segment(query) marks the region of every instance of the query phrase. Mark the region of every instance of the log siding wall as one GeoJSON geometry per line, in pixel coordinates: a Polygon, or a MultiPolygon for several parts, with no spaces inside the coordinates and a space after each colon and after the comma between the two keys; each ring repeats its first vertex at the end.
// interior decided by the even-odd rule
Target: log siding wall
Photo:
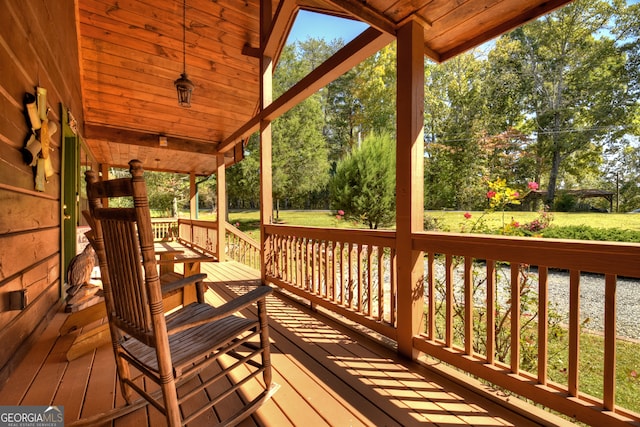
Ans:
{"type": "Polygon", "coordinates": [[[9,0],[3,3],[3,10],[0,14],[0,343],[0,387],[44,325],[61,299],[61,222],[61,143],[62,139],[61,104],[69,108],[81,124],[82,111],[74,0],[9,0]],[[48,116],[59,128],[53,136],[51,157],[55,173],[46,184],[44,193],[35,191],[34,172],[23,160],[21,152],[29,127],[24,111],[23,98],[26,92],[34,93],[37,86],[47,88],[47,105],[51,110],[48,116]],[[25,289],[27,293],[27,307],[23,310],[9,310],[9,292],[25,289]]]}

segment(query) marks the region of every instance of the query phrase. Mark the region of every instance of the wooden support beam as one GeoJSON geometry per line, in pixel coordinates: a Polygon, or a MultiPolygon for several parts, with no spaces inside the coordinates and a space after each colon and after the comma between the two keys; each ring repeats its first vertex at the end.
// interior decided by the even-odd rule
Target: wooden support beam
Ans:
{"type": "MultiPolygon", "coordinates": [[[[109,179],[109,165],[107,164],[100,164],[100,171],[101,180],[105,180],[109,179]]],[[[109,200],[108,198],[104,198],[101,200],[103,208],[104,207],[109,207],[109,200]]]]}
{"type": "Polygon", "coordinates": [[[282,49],[285,45],[285,39],[288,35],[289,31],[293,24],[299,8],[294,0],[284,0],[279,2],[275,15],[270,23],[268,33],[262,49],[262,55],[272,58],[276,62],[280,54],[282,49]]]}
{"type": "MultiPolygon", "coordinates": [[[[273,62],[271,57],[262,55],[260,59],[261,78],[260,83],[260,111],[256,117],[259,117],[258,123],[260,131],[260,216],[261,230],[260,237],[261,265],[261,280],[265,284],[267,268],[270,262],[271,254],[266,243],[267,239],[265,225],[271,224],[273,217],[272,172],[272,143],[271,120],[264,115],[264,111],[272,104],[273,94],[272,78],[273,74],[273,62]]],[[[261,43],[265,43],[267,29],[271,27],[271,0],[261,0],[261,43]]],[[[265,52],[264,45],[262,51],[265,52]]]]}
{"type": "Polygon", "coordinates": [[[216,250],[218,262],[222,262],[225,261],[225,246],[226,224],[226,176],[226,172],[223,154],[218,154],[216,178],[217,200],[217,215],[216,219],[217,223],[217,241],[216,250]]]}
{"type": "MultiPolygon", "coordinates": [[[[112,144],[117,144],[134,145],[153,148],[161,148],[159,140],[160,135],[131,130],[116,128],[88,124],[84,126],[85,132],[84,138],[92,140],[106,141],[112,144]]],[[[167,139],[167,146],[162,148],[178,151],[183,151],[208,155],[217,155],[218,142],[214,141],[207,141],[193,140],[168,136],[167,139]]]]}
{"type": "Polygon", "coordinates": [[[348,14],[356,17],[367,23],[373,27],[383,32],[390,34],[395,35],[396,31],[396,23],[391,20],[382,13],[381,13],[369,6],[364,2],[357,0],[327,0],[336,7],[348,13],[348,14]]]}
{"type": "Polygon", "coordinates": [[[423,28],[417,21],[411,20],[398,30],[397,45],[397,136],[396,159],[396,232],[398,299],[398,353],[409,358],[414,358],[413,337],[419,333],[422,322],[424,302],[423,278],[424,274],[424,265],[423,252],[412,249],[412,234],[423,230],[423,197],[424,157],[423,123],[424,111],[424,83],[423,28]]]}
{"type": "Polygon", "coordinates": [[[190,175],[190,190],[189,194],[190,206],[190,219],[197,219],[198,217],[197,194],[196,177],[195,173],[191,172],[190,175]]]}
{"type": "MultiPolygon", "coordinates": [[[[466,40],[466,42],[458,44],[451,50],[444,52],[436,58],[432,57],[435,60],[442,62],[454,57],[487,41],[497,37],[529,21],[537,18],[565,5],[568,1],[564,0],[550,0],[545,1],[509,20],[505,21],[475,37],[466,40]]],[[[431,57],[430,50],[425,45],[425,53],[431,57]]]]}
{"type": "Polygon", "coordinates": [[[272,103],[267,105],[263,103],[261,111],[220,144],[219,151],[224,152],[231,150],[237,141],[249,136],[260,128],[260,123],[265,120],[272,121],[354,67],[367,58],[381,49],[393,40],[393,36],[382,33],[375,29],[369,28],[340,50],[272,103]]]}

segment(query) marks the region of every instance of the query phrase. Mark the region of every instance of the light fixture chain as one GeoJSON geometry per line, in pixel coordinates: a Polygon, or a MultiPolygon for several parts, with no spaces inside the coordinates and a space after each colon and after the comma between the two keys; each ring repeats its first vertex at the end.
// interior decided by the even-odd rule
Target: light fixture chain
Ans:
{"type": "Polygon", "coordinates": [[[186,0],[183,0],[183,73],[186,74],[186,0]]]}

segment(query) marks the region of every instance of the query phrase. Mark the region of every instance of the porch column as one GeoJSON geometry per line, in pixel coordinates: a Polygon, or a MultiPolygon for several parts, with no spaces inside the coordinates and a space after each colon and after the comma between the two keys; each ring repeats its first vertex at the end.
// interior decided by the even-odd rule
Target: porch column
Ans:
{"type": "Polygon", "coordinates": [[[225,246],[226,224],[226,212],[227,208],[226,203],[226,172],[224,160],[224,154],[217,154],[216,188],[217,192],[217,215],[216,219],[217,223],[217,245],[216,247],[218,262],[225,262],[225,246]]]}
{"type": "Polygon", "coordinates": [[[424,142],[423,138],[424,102],[424,54],[423,27],[412,19],[397,31],[397,120],[396,175],[396,242],[398,301],[397,305],[398,349],[400,354],[409,358],[415,357],[411,338],[420,332],[424,302],[423,295],[423,283],[424,269],[423,252],[412,250],[412,233],[423,230],[423,210],[424,142]]]}
{"type": "Polygon", "coordinates": [[[189,194],[190,194],[189,198],[190,202],[190,219],[197,219],[198,215],[198,210],[197,201],[198,203],[197,192],[196,177],[194,172],[190,172],[190,190],[189,194]]]}
{"type": "MultiPolygon", "coordinates": [[[[264,226],[272,222],[273,212],[272,179],[272,142],[271,121],[262,119],[260,123],[260,224],[261,278],[264,284],[266,280],[266,267],[270,261],[271,254],[266,245],[266,234],[264,226]]],[[[260,5],[261,20],[260,25],[261,43],[260,66],[261,71],[260,88],[260,105],[261,111],[272,103],[272,79],[273,67],[272,58],[263,54],[272,18],[271,0],[261,0],[260,5]]]]}
{"type": "MultiPolygon", "coordinates": [[[[109,166],[110,165],[102,163],[104,164],[100,164],[99,169],[101,180],[108,180],[109,178],[109,166]]],[[[107,198],[102,198],[101,201],[104,208],[109,207],[109,199],[107,198]]],[[[84,177],[81,178],[84,179],[84,177]]]]}

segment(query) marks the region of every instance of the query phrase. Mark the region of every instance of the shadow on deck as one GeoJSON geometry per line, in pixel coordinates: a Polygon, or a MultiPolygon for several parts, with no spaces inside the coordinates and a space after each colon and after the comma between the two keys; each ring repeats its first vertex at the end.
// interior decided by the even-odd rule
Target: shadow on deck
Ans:
{"type": "MultiPolygon", "coordinates": [[[[274,381],[280,386],[275,395],[251,417],[243,422],[241,426],[400,426],[423,425],[454,426],[514,426],[571,424],[519,402],[518,407],[534,411],[535,417],[521,415],[475,392],[473,380],[465,387],[422,366],[399,358],[394,351],[280,295],[274,294],[268,300],[274,381]]],[[[0,391],[0,405],[63,405],[66,422],[88,417],[123,405],[116,379],[113,356],[109,344],[68,363],[65,356],[76,332],[61,336],[57,332],[67,316],[60,311],[0,391]]],[[[207,300],[215,305],[260,283],[258,272],[235,262],[205,263],[202,267],[210,282],[207,300]]],[[[165,424],[159,412],[152,407],[145,407],[105,425],[122,426],[157,426],[165,424]]],[[[232,400],[199,417],[195,425],[209,426],[234,409],[232,400]]],[[[234,396],[236,402],[240,403],[243,396],[234,396]]]]}

